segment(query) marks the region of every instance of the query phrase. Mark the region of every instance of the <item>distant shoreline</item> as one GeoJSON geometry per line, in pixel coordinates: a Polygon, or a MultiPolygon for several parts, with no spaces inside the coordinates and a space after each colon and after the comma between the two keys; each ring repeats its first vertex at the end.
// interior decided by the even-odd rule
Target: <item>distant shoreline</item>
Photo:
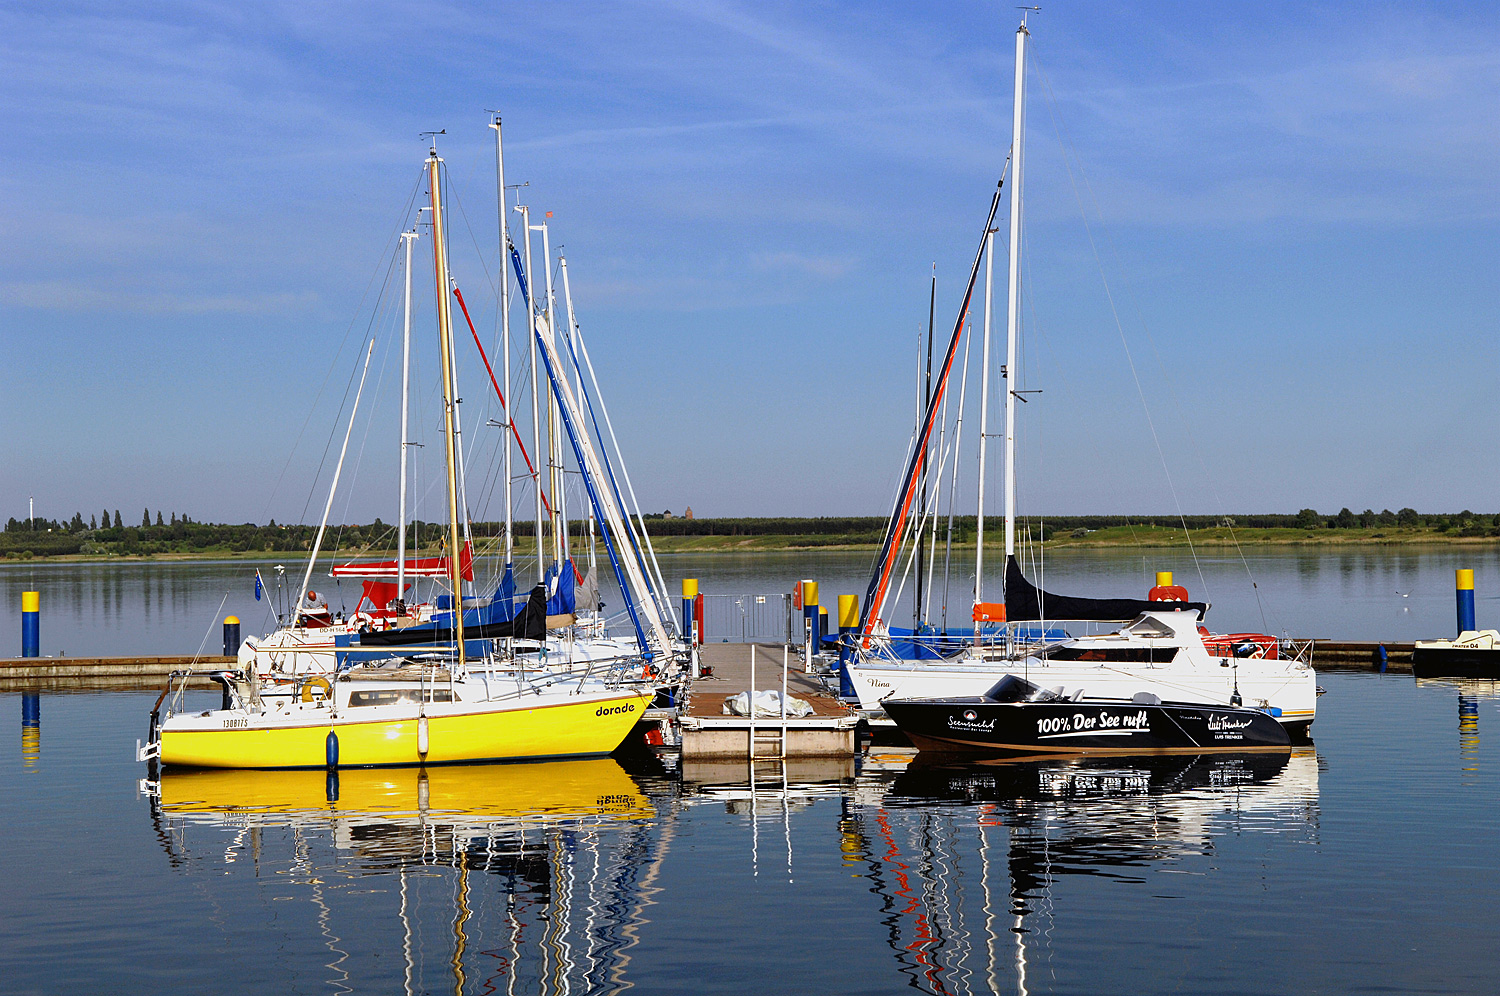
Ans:
{"type": "MultiPolygon", "coordinates": [[[[1218,527],[1188,531],[1154,526],[1139,526],[1057,532],[1044,542],[1045,550],[1093,550],[1264,547],[1292,548],[1403,547],[1492,547],[1500,544],[1500,536],[1467,536],[1422,528],[1348,529],[1236,528],[1218,527]]],[[[876,552],[881,544],[865,541],[839,542],[839,538],[811,535],[680,535],[651,537],[653,546],[658,554],[732,554],[846,552],[876,552]]],[[[217,561],[253,564],[305,563],[305,551],[256,551],[206,550],[135,555],[64,554],[0,560],[0,564],[19,566],[52,564],[217,561]]],[[[394,559],[395,550],[370,550],[323,553],[322,558],[357,560],[394,559]]],[[[985,550],[1003,550],[1003,540],[996,529],[993,539],[986,537],[985,550]]],[[[951,548],[956,551],[974,552],[974,541],[954,541],[951,548]]],[[[949,548],[940,536],[937,546],[941,552],[949,548]]],[[[436,551],[422,551],[423,556],[433,556],[436,551]]]]}

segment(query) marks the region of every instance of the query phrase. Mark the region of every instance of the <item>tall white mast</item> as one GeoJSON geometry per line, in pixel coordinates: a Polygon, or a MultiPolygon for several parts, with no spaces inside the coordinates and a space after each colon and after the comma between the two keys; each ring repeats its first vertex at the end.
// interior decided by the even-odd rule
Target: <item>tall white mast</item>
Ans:
{"type": "MultiPolygon", "coordinates": [[[[499,274],[501,307],[503,375],[506,392],[512,392],[510,364],[509,283],[510,260],[509,255],[508,213],[505,204],[505,189],[500,115],[496,114],[490,125],[496,132],[497,190],[500,250],[499,274]]],[[[513,562],[512,492],[512,451],[513,417],[508,401],[504,404],[502,433],[503,437],[504,511],[504,563],[508,568],[513,562]]]]}
{"type": "Polygon", "coordinates": [[[1005,419],[1005,486],[1006,550],[1007,562],[1015,551],[1015,404],[1018,381],[1015,365],[1020,307],[1020,264],[1024,151],[1024,107],[1025,51],[1028,32],[1023,14],[1023,21],[1017,30],[1013,120],[1009,253],[1005,419]]]}
{"type": "Polygon", "coordinates": [[[411,274],[412,244],[417,236],[416,231],[402,233],[400,237],[404,245],[405,257],[404,323],[403,332],[402,387],[400,422],[399,507],[398,525],[397,599],[404,599],[407,534],[407,496],[409,384],[411,314],[411,274]]]}
{"type": "MultiPolygon", "coordinates": [[[[550,397],[547,411],[549,488],[552,494],[552,526],[555,563],[561,564],[566,558],[565,537],[566,530],[565,497],[562,482],[562,429],[560,417],[554,417],[557,400],[550,397]]],[[[541,232],[543,241],[545,274],[545,337],[556,349],[556,307],[551,268],[549,225],[545,222],[533,228],[541,232]]],[[[560,376],[565,376],[565,371],[559,371],[560,376]]]]}
{"type": "Polygon", "coordinates": [[[461,527],[459,516],[459,489],[457,476],[458,446],[456,423],[457,400],[453,361],[451,307],[448,302],[448,270],[440,188],[440,168],[443,161],[436,155],[435,144],[427,160],[432,208],[435,278],[438,289],[438,325],[444,396],[444,425],[449,525],[449,575],[452,586],[453,614],[453,629],[458,668],[463,669],[465,662],[465,653],[462,598],[461,527]]]}
{"type": "MultiPolygon", "coordinates": [[[[532,261],[531,241],[528,206],[518,205],[516,209],[522,214],[525,237],[525,269],[528,286],[528,327],[534,332],[537,320],[536,291],[532,261]]],[[[541,449],[541,433],[536,338],[533,334],[528,336],[530,347],[531,400],[534,444],[533,450],[539,461],[541,449]]],[[[543,517],[542,479],[538,471],[533,470],[535,485],[535,537],[536,541],[538,580],[544,582],[546,574],[545,553],[543,537],[543,517]]]]}
{"type": "MultiPolygon", "coordinates": [[[[567,322],[565,334],[570,345],[570,360],[574,371],[575,393],[581,404],[584,400],[582,372],[578,359],[575,337],[577,324],[572,302],[566,258],[560,254],[559,261],[562,276],[567,322]]],[[[588,566],[590,574],[596,570],[595,531],[595,523],[594,512],[591,503],[587,503],[588,566]]]]}
{"type": "MultiPolygon", "coordinates": [[[[978,605],[983,599],[984,509],[986,474],[987,432],[989,392],[990,354],[992,316],[994,231],[986,232],[985,246],[986,265],[983,337],[981,372],[978,479],[977,541],[974,589],[974,605],[978,605]]],[[[975,635],[978,640],[979,624],[975,622],[975,635]]]]}

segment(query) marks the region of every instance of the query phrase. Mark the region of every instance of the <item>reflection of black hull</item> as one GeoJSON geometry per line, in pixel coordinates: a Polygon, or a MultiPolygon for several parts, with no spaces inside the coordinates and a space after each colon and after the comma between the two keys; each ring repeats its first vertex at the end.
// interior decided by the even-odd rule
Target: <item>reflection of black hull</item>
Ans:
{"type": "Polygon", "coordinates": [[[979,760],[921,754],[894,780],[889,796],[924,801],[993,802],[1149,795],[1198,789],[1261,785],[1281,774],[1289,763],[1290,752],[1258,752],[1212,754],[1208,755],[1164,754],[1141,756],[1124,761],[1107,757],[1083,757],[1043,760],[997,759],[979,760]]]}
{"type": "Polygon", "coordinates": [[[919,750],[939,752],[979,752],[1012,755],[1187,753],[1288,749],[1290,741],[1288,733],[1275,718],[1257,710],[1205,705],[1171,703],[1143,704],[1127,701],[997,702],[984,696],[931,699],[887,700],[884,704],[888,714],[919,750]]]}
{"type": "Polygon", "coordinates": [[[1500,650],[1473,648],[1430,648],[1416,647],[1413,652],[1412,664],[1415,677],[1451,677],[1500,678],[1500,650]]]}

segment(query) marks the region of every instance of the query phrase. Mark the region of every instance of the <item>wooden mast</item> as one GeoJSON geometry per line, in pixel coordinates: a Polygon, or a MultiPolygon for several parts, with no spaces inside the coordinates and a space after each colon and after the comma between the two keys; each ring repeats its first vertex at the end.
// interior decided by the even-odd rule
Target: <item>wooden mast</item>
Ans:
{"type": "Polygon", "coordinates": [[[448,270],[440,180],[442,160],[437,156],[434,142],[427,162],[431,200],[438,323],[444,400],[444,429],[449,525],[449,574],[452,587],[453,611],[453,628],[459,669],[465,666],[465,655],[462,598],[462,567],[458,491],[456,467],[455,409],[451,306],[448,301],[448,270]]]}

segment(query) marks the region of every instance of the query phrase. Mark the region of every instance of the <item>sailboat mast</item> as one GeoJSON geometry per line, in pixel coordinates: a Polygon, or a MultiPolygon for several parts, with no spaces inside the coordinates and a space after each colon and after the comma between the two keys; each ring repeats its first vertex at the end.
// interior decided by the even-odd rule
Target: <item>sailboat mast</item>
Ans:
{"type": "Polygon", "coordinates": [[[462,567],[457,470],[457,443],[455,427],[456,403],[454,376],[451,311],[447,291],[449,283],[440,186],[441,159],[437,156],[434,143],[427,161],[432,210],[435,278],[438,289],[438,325],[444,397],[444,427],[449,525],[449,573],[453,596],[453,627],[458,665],[461,670],[465,662],[462,596],[462,567]]]}
{"type": "MultiPolygon", "coordinates": [[[[490,125],[496,133],[497,191],[500,251],[499,270],[502,336],[503,375],[507,392],[512,392],[510,362],[509,287],[508,249],[510,242],[506,205],[501,126],[500,116],[496,113],[490,125]]],[[[504,441],[503,464],[504,486],[504,562],[507,570],[513,562],[512,479],[512,451],[513,417],[510,404],[505,404],[503,414],[504,422],[503,431],[504,441]]]]}
{"type": "MultiPolygon", "coordinates": [[[[932,268],[930,289],[929,318],[926,345],[925,372],[922,393],[922,410],[925,410],[931,396],[932,357],[935,317],[935,294],[936,278],[934,261],[932,268]]],[[[923,593],[924,569],[923,547],[919,538],[916,551],[916,583],[914,609],[914,630],[920,631],[925,614],[923,593]]],[[[919,522],[924,521],[927,513],[929,492],[928,483],[928,460],[924,457],[921,474],[919,513],[919,522]]]]}
{"type": "Polygon", "coordinates": [[[1015,508],[1016,504],[1015,451],[1016,352],[1020,309],[1020,267],[1022,192],[1024,153],[1024,93],[1026,40],[1029,34],[1024,18],[1016,33],[1016,56],[1014,94],[1012,151],[1012,185],[1010,195],[1010,217],[1006,379],[1005,414],[1005,549],[1007,560],[1015,554],[1015,508]]]}
{"type": "MultiPolygon", "coordinates": [[[[565,537],[566,526],[565,495],[562,483],[561,419],[555,417],[557,401],[552,391],[547,411],[549,487],[553,496],[552,523],[555,562],[561,565],[566,558],[565,537]]],[[[538,228],[542,234],[544,254],[546,301],[546,336],[556,349],[556,306],[551,267],[549,227],[545,221],[538,228]]]]}
{"type": "MultiPolygon", "coordinates": [[[[532,416],[534,445],[533,450],[540,460],[541,444],[539,382],[535,334],[529,335],[532,416]]],[[[542,481],[539,473],[534,470],[535,492],[535,528],[538,580],[544,583],[546,579],[546,568],[543,524],[544,514],[542,494],[542,481]]],[[[531,247],[531,227],[529,223],[529,206],[519,205],[516,209],[522,213],[525,239],[525,270],[528,282],[533,288],[528,300],[528,322],[534,334],[537,319],[534,285],[534,274],[531,247]]]]}
{"type": "MultiPolygon", "coordinates": [[[[566,258],[560,254],[559,261],[563,285],[567,322],[566,333],[570,346],[569,351],[575,377],[575,394],[580,401],[585,398],[583,388],[582,371],[578,361],[578,355],[575,347],[575,333],[578,328],[572,302],[566,258]]],[[[596,568],[595,529],[595,515],[590,503],[587,512],[588,566],[590,575],[594,573],[596,568]]]]}
{"type": "Polygon", "coordinates": [[[415,231],[401,233],[405,256],[405,273],[401,411],[400,418],[399,509],[398,520],[397,599],[404,599],[407,538],[407,498],[409,390],[411,311],[411,277],[412,243],[418,235],[415,231]]]}
{"type": "MultiPolygon", "coordinates": [[[[976,560],[974,591],[974,605],[979,605],[983,600],[984,526],[989,386],[991,332],[992,324],[994,230],[988,230],[985,239],[985,256],[986,260],[985,293],[981,363],[980,414],[978,449],[978,470],[976,560]]],[[[975,638],[978,639],[979,623],[975,622],[975,638]]]]}

